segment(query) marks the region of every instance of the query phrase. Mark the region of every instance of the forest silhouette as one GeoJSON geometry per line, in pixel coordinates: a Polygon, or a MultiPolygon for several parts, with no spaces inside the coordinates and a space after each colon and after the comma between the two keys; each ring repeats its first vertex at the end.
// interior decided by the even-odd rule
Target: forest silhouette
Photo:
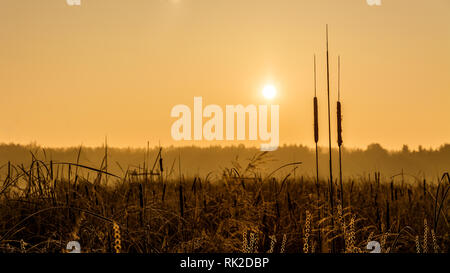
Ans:
{"type": "MultiPolygon", "coordinates": [[[[436,149],[425,149],[421,147],[416,150],[411,150],[405,144],[402,150],[393,151],[385,149],[379,144],[372,144],[363,149],[343,149],[343,171],[344,177],[354,179],[367,179],[375,172],[379,172],[387,179],[403,172],[404,179],[421,180],[425,178],[434,180],[444,172],[448,172],[450,164],[450,144],[446,144],[436,149]]],[[[208,175],[212,178],[220,178],[224,169],[239,166],[245,167],[251,159],[261,153],[258,148],[252,148],[241,145],[223,147],[219,146],[203,147],[190,146],[186,147],[162,147],[162,153],[166,174],[170,178],[178,179],[179,175],[179,167],[184,177],[204,176],[208,175]]],[[[35,145],[0,144],[0,175],[5,177],[8,163],[28,167],[32,160],[33,156],[45,162],[66,162],[83,164],[90,167],[99,168],[105,155],[105,147],[81,147],[80,156],[77,160],[80,147],[62,148],[47,148],[35,145]]],[[[277,172],[276,175],[283,176],[289,173],[298,177],[302,176],[311,177],[315,175],[315,157],[313,148],[305,146],[284,145],[274,152],[268,152],[258,163],[258,172],[262,175],[266,175],[281,166],[293,162],[303,162],[295,168],[285,168],[277,172]]],[[[107,171],[122,177],[126,172],[143,168],[145,160],[148,169],[152,167],[160,147],[147,148],[121,148],[107,147],[108,161],[107,171]]],[[[326,179],[328,175],[328,150],[321,146],[319,150],[319,174],[322,179],[326,179]]],[[[338,170],[338,161],[334,159],[333,168],[338,170]]],[[[337,158],[338,154],[337,149],[333,149],[333,157],[337,158]]]]}

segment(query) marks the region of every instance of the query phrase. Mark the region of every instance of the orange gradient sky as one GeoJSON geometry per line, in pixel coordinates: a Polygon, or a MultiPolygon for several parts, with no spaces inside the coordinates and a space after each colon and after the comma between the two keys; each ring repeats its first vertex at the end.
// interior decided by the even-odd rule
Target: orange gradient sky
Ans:
{"type": "MultiPolygon", "coordinates": [[[[157,145],[213,144],[208,142],[176,142],[171,139],[170,128],[175,119],[170,117],[171,108],[180,103],[193,107],[193,96],[202,96],[204,104],[217,104],[225,108],[225,104],[269,104],[260,93],[265,84],[272,83],[278,88],[278,96],[269,103],[280,104],[280,144],[298,144],[313,146],[313,54],[317,54],[320,121],[320,145],[327,145],[325,49],[325,25],[329,23],[331,71],[333,144],[335,141],[335,104],[337,89],[337,55],[341,55],[341,84],[343,107],[344,146],[363,147],[375,142],[392,149],[400,149],[402,145],[436,147],[450,141],[450,0],[383,0],[380,7],[369,7],[365,0],[177,0],[81,0],[81,6],[68,6],[65,0],[1,0],[0,7],[0,142],[27,144],[33,141],[45,146],[100,146],[108,135],[108,145],[119,147],[157,145]]],[[[237,143],[224,141],[217,144],[229,145],[237,143]]]]}

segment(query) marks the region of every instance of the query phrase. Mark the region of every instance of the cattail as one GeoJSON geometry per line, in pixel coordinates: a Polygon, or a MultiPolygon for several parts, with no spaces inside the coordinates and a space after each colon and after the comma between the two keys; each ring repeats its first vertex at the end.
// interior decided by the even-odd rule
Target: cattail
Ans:
{"type": "Polygon", "coordinates": [[[339,175],[340,187],[340,197],[342,206],[344,206],[343,193],[343,187],[342,166],[342,158],[341,153],[342,155],[341,147],[343,142],[342,137],[342,114],[341,110],[340,93],[340,56],[338,56],[338,91],[337,112],[337,133],[338,137],[339,157],[339,171],[340,177],[339,175]]]}
{"type": "Polygon", "coordinates": [[[309,251],[309,241],[310,233],[311,219],[311,215],[309,211],[306,211],[306,217],[304,231],[304,240],[303,251],[304,253],[308,253],[309,251]]]}
{"type": "Polygon", "coordinates": [[[342,118],[341,107],[341,103],[339,100],[337,103],[337,126],[338,140],[338,144],[340,147],[343,143],[342,136],[342,118]]]}
{"type": "Polygon", "coordinates": [[[314,108],[314,138],[316,144],[319,140],[319,135],[318,118],[318,100],[316,96],[315,96],[313,100],[314,108]]]}
{"type": "MultiPolygon", "coordinates": [[[[316,78],[316,57],[314,54],[314,97],[313,101],[314,109],[314,132],[315,146],[316,168],[316,181],[317,199],[318,215],[318,219],[321,219],[320,204],[320,187],[319,183],[318,150],[319,131],[318,118],[318,100],[316,95],[317,91],[316,78]]],[[[319,226],[318,231],[318,237],[319,247],[321,247],[321,230],[319,226]]]]}
{"type": "MultiPolygon", "coordinates": [[[[331,124],[330,101],[330,84],[329,61],[328,38],[328,25],[326,25],[326,51],[327,73],[327,86],[328,108],[328,116],[329,148],[329,195],[330,211],[333,216],[334,210],[334,194],[333,183],[332,162],[332,158],[331,135],[331,124]]],[[[332,240],[332,252],[335,252],[335,242],[336,241],[332,240]]],[[[331,218],[331,223],[333,229],[334,227],[334,220],[332,216],[331,218]]]]}
{"type": "Polygon", "coordinates": [[[120,229],[119,225],[115,222],[113,222],[114,238],[114,248],[116,253],[120,253],[121,251],[121,240],[120,229]]]}

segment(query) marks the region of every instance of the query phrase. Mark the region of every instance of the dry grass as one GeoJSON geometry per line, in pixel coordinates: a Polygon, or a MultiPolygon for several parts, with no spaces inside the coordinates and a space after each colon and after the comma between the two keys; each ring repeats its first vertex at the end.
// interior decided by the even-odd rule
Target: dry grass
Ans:
{"type": "Polygon", "coordinates": [[[382,181],[378,173],[376,180],[346,181],[343,194],[346,207],[339,206],[333,214],[330,210],[328,182],[302,177],[293,180],[289,175],[284,180],[261,176],[257,166],[262,156],[257,156],[244,167],[235,163],[235,168],[225,169],[222,178],[213,182],[205,178],[196,177],[192,179],[168,180],[162,174],[162,159],[159,171],[139,170],[131,171],[123,178],[109,176],[109,186],[105,185],[105,169],[86,168],[78,165],[61,165],[46,163],[35,159],[28,170],[21,166],[10,166],[8,175],[0,187],[0,252],[40,253],[45,252],[64,252],[68,241],[76,240],[80,242],[82,252],[178,253],[183,252],[260,252],[264,253],[297,252],[330,252],[333,240],[337,252],[365,253],[368,240],[378,240],[382,246],[382,252],[449,252],[448,200],[447,195],[450,186],[449,176],[445,175],[439,180],[439,184],[428,182],[425,187],[420,183],[382,181]],[[317,240],[319,228],[321,232],[321,241],[317,240]]]}

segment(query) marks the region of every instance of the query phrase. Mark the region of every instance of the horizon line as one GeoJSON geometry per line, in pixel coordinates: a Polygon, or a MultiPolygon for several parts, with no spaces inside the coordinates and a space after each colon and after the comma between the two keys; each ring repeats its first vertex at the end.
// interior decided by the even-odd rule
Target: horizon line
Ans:
{"type": "MultiPolygon", "coordinates": [[[[255,149],[260,150],[257,145],[251,145],[240,143],[236,144],[222,145],[219,144],[201,145],[190,144],[192,145],[176,145],[172,144],[168,145],[160,145],[124,146],[112,146],[108,145],[108,149],[119,149],[117,150],[131,149],[135,150],[148,149],[168,148],[172,149],[195,148],[201,149],[220,148],[224,149],[229,148],[236,148],[255,149]]],[[[434,147],[426,147],[423,145],[419,145],[415,148],[407,144],[403,144],[400,149],[385,148],[382,143],[372,142],[364,147],[356,146],[351,146],[347,147],[343,145],[343,148],[348,151],[363,150],[368,150],[369,146],[376,145],[389,152],[395,152],[402,151],[406,145],[409,152],[420,151],[438,151],[450,145],[450,143],[443,143],[434,147]]],[[[88,149],[104,149],[104,142],[100,145],[84,145],[84,144],[64,146],[51,146],[40,144],[36,142],[31,142],[27,144],[11,142],[0,142],[0,147],[5,146],[14,146],[50,149],[79,149],[80,147],[88,149]]],[[[277,150],[284,148],[300,148],[315,149],[315,145],[308,145],[297,143],[284,143],[279,145],[277,150]]],[[[317,147],[322,150],[329,146],[323,145],[317,147]]],[[[331,147],[334,149],[338,149],[337,145],[331,147]]]]}

